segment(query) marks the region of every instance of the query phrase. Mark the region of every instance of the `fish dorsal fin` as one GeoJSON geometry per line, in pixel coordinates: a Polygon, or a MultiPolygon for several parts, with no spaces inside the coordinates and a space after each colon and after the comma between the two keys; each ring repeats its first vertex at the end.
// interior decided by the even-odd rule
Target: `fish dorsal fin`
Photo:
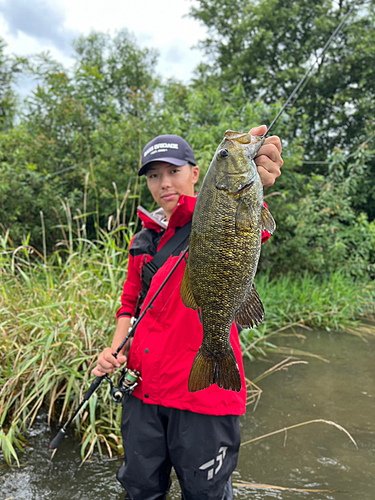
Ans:
{"type": "Polygon", "coordinates": [[[245,301],[241,305],[239,309],[236,313],[234,318],[235,322],[245,328],[251,328],[263,322],[264,312],[263,305],[253,283],[250,292],[247,296],[245,301]]]}
{"type": "Polygon", "coordinates": [[[188,266],[186,266],[184,273],[183,279],[181,285],[181,289],[180,291],[182,300],[185,306],[194,309],[198,309],[199,307],[194,297],[191,287],[188,269],[188,266]]]}
{"type": "Polygon", "coordinates": [[[267,208],[263,206],[261,214],[262,231],[263,229],[272,235],[276,228],[276,225],[274,220],[271,214],[267,208]]]}

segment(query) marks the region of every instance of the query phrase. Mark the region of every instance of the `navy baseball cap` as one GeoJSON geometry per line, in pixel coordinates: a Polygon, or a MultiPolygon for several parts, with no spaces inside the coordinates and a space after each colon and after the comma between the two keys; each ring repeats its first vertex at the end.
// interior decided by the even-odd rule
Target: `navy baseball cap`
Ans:
{"type": "Polygon", "coordinates": [[[161,161],[169,163],[178,166],[184,166],[187,162],[194,166],[196,165],[194,154],[192,149],[188,143],[178,135],[160,135],[155,138],[144,147],[142,154],[142,165],[138,172],[139,176],[144,175],[152,162],[161,161]]]}

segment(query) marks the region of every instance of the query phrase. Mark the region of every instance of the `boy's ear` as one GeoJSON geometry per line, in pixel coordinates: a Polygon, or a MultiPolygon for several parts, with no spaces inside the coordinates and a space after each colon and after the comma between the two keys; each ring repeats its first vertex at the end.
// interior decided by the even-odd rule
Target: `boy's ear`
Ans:
{"type": "Polygon", "coordinates": [[[199,178],[199,167],[197,166],[193,166],[192,169],[193,184],[196,184],[199,178]]]}

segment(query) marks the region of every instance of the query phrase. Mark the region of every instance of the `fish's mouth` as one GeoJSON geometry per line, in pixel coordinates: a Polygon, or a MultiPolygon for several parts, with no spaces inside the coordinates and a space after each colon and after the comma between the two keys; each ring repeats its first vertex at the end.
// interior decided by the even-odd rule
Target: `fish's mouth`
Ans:
{"type": "Polygon", "coordinates": [[[253,136],[249,133],[244,133],[227,130],[224,135],[224,138],[233,142],[246,145],[249,144],[254,144],[254,145],[261,142],[263,143],[265,138],[265,136],[253,136]]]}
{"type": "Polygon", "coordinates": [[[225,138],[228,140],[242,144],[249,144],[252,142],[253,136],[251,136],[251,134],[232,131],[228,129],[225,133],[225,138]]]}
{"type": "Polygon", "coordinates": [[[221,146],[225,146],[226,140],[237,150],[246,150],[247,154],[250,159],[254,159],[258,152],[264,143],[265,139],[265,135],[261,136],[252,136],[250,133],[249,134],[231,131],[226,131],[221,146]]]}
{"type": "Polygon", "coordinates": [[[243,175],[248,175],[249,171],[247,170],[243,171],[237,172],[225,172],[224,171],[225,175],[231,176],[235,176],[235,177],[243,175]]]}

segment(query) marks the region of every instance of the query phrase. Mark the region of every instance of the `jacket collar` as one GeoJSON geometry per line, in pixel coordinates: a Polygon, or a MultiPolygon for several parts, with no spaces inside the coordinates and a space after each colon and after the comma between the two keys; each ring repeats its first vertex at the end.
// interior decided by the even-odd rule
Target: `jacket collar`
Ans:
{"type": "Polygon", "coordinates": [[[167,227],[171,228],[182,227],[191,220],[194,210],[197,198],[185,195],[181,195],[168,223],[167,223],[164,210],[161,208],[151,213],[139,205],[137,213],[139,217],[142,220],[144,229],[153,229],[159,232],[164,231],[167,227]]]}

